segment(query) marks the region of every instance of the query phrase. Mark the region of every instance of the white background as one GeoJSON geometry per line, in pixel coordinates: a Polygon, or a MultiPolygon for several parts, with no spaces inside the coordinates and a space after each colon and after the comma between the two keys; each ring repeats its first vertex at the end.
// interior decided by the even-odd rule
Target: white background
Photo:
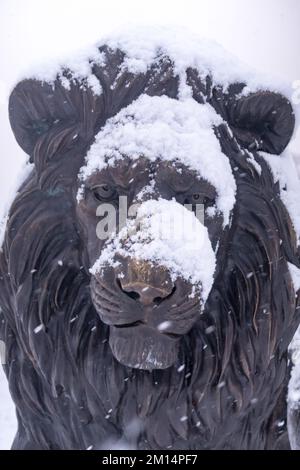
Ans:
{"type": "MultiPolygon", "coordinates": [[[[11,88],[22,72],[35,62],[66,54],[96,41],[105,33],[127,23],[140,24],[168,24],[184,26],[204,36],[215,39],[231,52],[261,71],[286,79],[291,87],[295,81],[300,79],[300,0],[152,0],[148,2],[139,0],[0,0],[0,145],[0,216],[20,166],[25,157],[14,141],[7,118],[7,98],[11,88]]],[[[0,371],[0,448],[8,448],[14,433],[15,424],[13,412],[2,373],[0,371]]],[[[293,145],[294,151],[300,155],[300,132],[293,145]]]]}

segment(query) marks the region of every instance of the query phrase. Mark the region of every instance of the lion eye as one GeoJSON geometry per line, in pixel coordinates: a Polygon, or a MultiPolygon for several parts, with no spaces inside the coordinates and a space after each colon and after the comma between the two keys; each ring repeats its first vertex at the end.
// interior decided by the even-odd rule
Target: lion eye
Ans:
{"type": "Polygon", "coordinates": [[[214,200],[209,197],[199,193],[194,193],[191,197],[191,202],[194,204],[202,204],[206,206],[210,206],[214,204],[214,200]]]}
{"type": "Polygon", "coordinates": [[[95,199],[99,201],[107,200],[111,198],[115,195],[115,189],[111,186],[108,184],[101,184],[103,185],[99,185],[92,188],[92,191],[95,199]]]}

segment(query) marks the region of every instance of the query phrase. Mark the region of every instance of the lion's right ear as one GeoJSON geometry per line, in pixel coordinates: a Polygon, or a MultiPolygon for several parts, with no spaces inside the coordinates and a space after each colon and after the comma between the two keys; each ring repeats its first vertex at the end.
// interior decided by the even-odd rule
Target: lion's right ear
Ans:
{"type": "Polygon", "coordinates": [[[80,122],[80,127],[85,133],[85,138],[88,138],[89,131],[93,135],[96,116],[95,110],[97,101],[95,95],[89,90],[73,84],[68,88],[64,87],[58,79],[53,83],[42,82],[35,79],[27,79],[22,81],[15,87],[10,96],[9,103],[9,117],[12,130],[19,145],[30,157],[31,162],[32,160],[35,146],[38,140],[55,126],[70,126],[80,122]]]}

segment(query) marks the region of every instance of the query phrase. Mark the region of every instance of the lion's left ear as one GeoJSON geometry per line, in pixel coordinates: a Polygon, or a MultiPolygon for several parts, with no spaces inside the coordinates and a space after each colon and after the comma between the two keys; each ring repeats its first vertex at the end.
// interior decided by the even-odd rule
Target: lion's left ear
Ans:
{"type": "Polygon", "coordinates": [[[242,145],[251,150],[255,149],[264,151],[273,154],[280,154],[288,144],[293,134],[295,123],[295,117],[293,109],[290,102],[280,94],[267,91],[261,91],[238,99],[231,101],[228,111],[229,124],[235,136],[242,145]]]}

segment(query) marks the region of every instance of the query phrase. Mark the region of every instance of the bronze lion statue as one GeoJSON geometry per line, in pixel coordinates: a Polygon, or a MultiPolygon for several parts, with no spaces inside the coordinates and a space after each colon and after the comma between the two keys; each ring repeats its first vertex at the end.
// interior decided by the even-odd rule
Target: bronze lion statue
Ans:
{"type": "Polygon", "coordinates": [[[287,429],[287,390],[291,372],[288,348],[300,322],[300,310],[290,267],[300,268],[297,232],[281,193],[289,189],[281,185],[271,166],[281,155],[294,133],[295,117],[290,101],[281,93],[262,87],[251,88],[246,80],[233,79],[228,84],[199,56],[188,66],[187,61],[176,61],[175,52],[157,44],[144,62],[135,50],[117,42],[100,44],[79,71],[67,66],[57,69],[52,79],[34,75],[19,82],[11,93],[9,105],[10,122],[17,142],[30,157],[31,167],[10,208],[0,259],[0,338],[7,345],[5,370],[18,417],[18,429],[12,449],[100,449],[124,447],[139,449],[271,449],[291,447],[287,429]],[[191,206],[188,217],[193,217],[196,203],[203,207],[200,247],[177,240],[174,244],[151,238],[152,222],[158,213],[178,213],[185,204],[191,206]],[[97,233],[98,205],[110,204],[118,216],[121,196],[126,196],[129,205],[139,202],[138,217],[147,221],[147,234],[118,236],[119,221],[106,240],[97,233]]]}

